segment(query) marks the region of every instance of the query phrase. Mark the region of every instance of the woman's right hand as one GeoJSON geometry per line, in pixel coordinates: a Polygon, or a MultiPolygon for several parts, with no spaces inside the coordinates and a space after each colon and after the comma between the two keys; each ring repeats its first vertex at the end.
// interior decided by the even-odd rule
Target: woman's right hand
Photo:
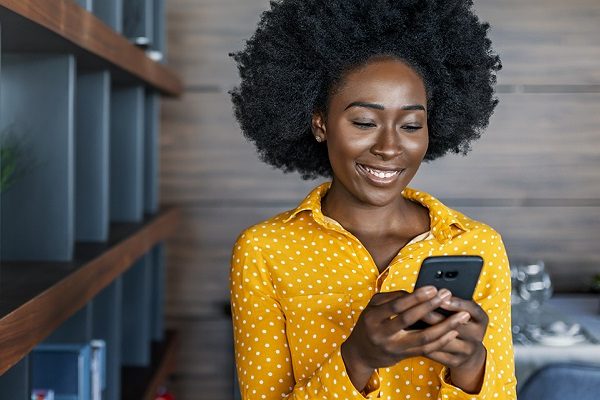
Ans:
{"type": "Polygon", "coordinates": [[[461,312],[445,318],[435,311],[451,293],[445,289],[438,291],[434,286],[425,286],[410,293],[399,291],[375,294],[361,314],[351,334],[341,347],[341,352],[350,380],[359,391],[365,387],[374,369],[392,366],[404,359],[419,356],[425,356],[442,348],[459,334],[455,329],[470,319],[469,313],[461,312]],[[420,319],[433,325],[423,330],[405,330],[420,319]]]}

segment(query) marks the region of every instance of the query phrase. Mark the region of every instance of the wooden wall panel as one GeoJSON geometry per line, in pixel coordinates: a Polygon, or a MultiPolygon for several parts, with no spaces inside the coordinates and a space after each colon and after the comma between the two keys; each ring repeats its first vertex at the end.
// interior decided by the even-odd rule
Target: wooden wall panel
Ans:
{"type": "Polygon", "coordinates": [[[489,22],[492,27],[490,35],[495,49],[500,55],[505,68],[500,72],[498,83],[503,84],[519,84],[523,85],[542,84],[600,84],[600,70],[597,65],[600,58],[600,43],[597,39],[600,35],[600,2],[593,0],[572,0],[568,1],[558,0],[475,0],[474,3],[481,20],[489,22]]]}
{"type": "MultiPolygon", "coordinates": [[[[501,1],[485,0],[475,0],[475,7],[483,21],[488,21],[492,26],[490,35],[493,40],[494,47],[501,56],[504,68],[499,75],[499,84],[600,84],[600,72],[597,67],[600,56],[600,43],[596,38],[600,36],[600,3],[594,0],[575,0],[566,2],[559,0],[505,0],[501,1]]],[[[268,7],[268,0],[237,1],[233,0],[170,0],[168,9],[169,57],[171,64],[176,66],[187,86],[231,87],[237,80],[237,72],[227,53],[240,49],[244,41],[253,31],[262,11],[268,7]]]]}
{"type": "Polygon", "coordinates": [[[171,386],[177,394],[177,399],[204,400],[233,400],[232,390],[233,374],[233,350],[231,344],[233,340],[232,328],[230,320],[225,318],[215,319],[184,319],[168,319],[169,325],[179,330],[180,334],[180,342],[177,367],[173,377],[171,386]]]}
{"type": "Polygon", "coordinates": [[[229,357],[233,354],[230,342],[232,339],[232,326],[229,320],[200,318],[196,319],[168,319],[169,325],[178,327],[181,333],[180,340],[180,353],[178,359],[178,364],[175,371],[176,376],[186,373],[207,377],[210,376],[216,377],[219,375],[232,376],[233,371],[230,367],[230,361],[229,357]],[[214,349],[219,349],[222,355],[213,359],[211,363],[199,364],[195,361],[199,358],[204,358],[208,355],[214,353],[214,349]]]}
{"type": "Polygon", "coordinates": [[[235,65],[227,53],[240,49],[247,38],[252,34],[259,19],[260,13],[268,8],[269,0],[204,0],[200,1],[192,0],[170,0],[167,10],[169,43],[168,48],[170,64],[175,66],[186,84],[191,87],[204,86],[222,88],[231,88],[238,79],[235,65]]]}
{"type": "Polygon", "coordinates": [[[163,125],[161,141],[161,193],[163,201],[192,203],[200,201],[220,201],[224,199],[246,201],[250,199],[267,200],[282,200],[293,201],[306,195],[315,182],[303,182],[298,174],[286,174],[263,163],[259,160],[254,148],[243,136],[233,116],[229,96],[224,93],[186,93],[181,102],[165,101],[163,105],[163,125]]]}
{"type": "Polygon", "coordinates": [[[600,175],[596,172],[600,164],[600,144],[599,137],[600,115],[597,111],[600,103],[600,93],[561,93],[557,94],[499,94],[500,103],[490,121],[489,127],[478,141],[473,142],[471,152],[465,157],[461,155],[452,155],[424,164],[411,185],[435,193],[440,197],[484,199],[511,199],[521,201],[528,199],[600,199],[600,175]]]}
{"type": "MultiPolygon", "coordinates": [[[[177,395],[177,399],[202,400],[230,400],[235,399],[233,392],[233,378],[230,374],[216,377],[212,376],[209,377],[187,374],[174,377],[171,387],[177,395]]],[[[217,352],[212,352],[209,359],[203,360],[210,362],[217,352]]]]}

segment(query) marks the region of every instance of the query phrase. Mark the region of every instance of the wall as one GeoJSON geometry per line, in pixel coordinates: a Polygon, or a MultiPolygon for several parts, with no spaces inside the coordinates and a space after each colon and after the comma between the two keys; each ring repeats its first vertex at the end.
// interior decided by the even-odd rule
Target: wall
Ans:
{"type": "MultiPolygon", "coordinates": [[[[501,101],[484,137],[475,144],[469,157],[453,156],[424,165],[411,186],[426,190],[471,216],[486,221],[502,233],[511,259],[541,258],[547,262],[558,291],[583,291],[592,272],[599,272],[600,256],[596,250],[600,231],[600,157],[600,66],[600,3],[594,0],[559,1],[555,0],[479,0],[475,5],[482,19],[491,22],[494,47],[502,57],[504,68],[499,75],[498,95],[501,101]]],[[[241,48],[244,39],[252,33],[261,11],[269,5],[267,0],[172,0],[168,1],[169,64],[182,75],[187,89],[181,101],[165,101],[162,116],[161,161],[161,201],[183,204],[185,219],[180,231],[169,244],[168,323],[185,331],[176,383],[183,399],[231,399],[232,363],[229,320],[222,313],[228,298],[227,279],[230,251],[237,234],[246,227],[276,213],[294,207],[317,182],[303,182],[298,175],[285,175],[259,162],[251,145],[245,142],[232,115],[228,92],[237,82],[237,71],[226,53],[241,48]]]]}

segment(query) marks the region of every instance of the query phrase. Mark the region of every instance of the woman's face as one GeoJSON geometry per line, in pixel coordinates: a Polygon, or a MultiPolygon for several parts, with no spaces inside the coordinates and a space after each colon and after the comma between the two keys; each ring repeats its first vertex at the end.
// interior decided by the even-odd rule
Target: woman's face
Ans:
{"type": "Polygon", "coordinates": [[[312,122],[314,135],[326,141],[329,159],[333,170],[333,184],[361,203],[378,206],[382,206],[398,199],[402,191],[415,175],[427,151],[428,139],[426,92],[424,84],[420,76],[403,62],[393,59],[379,59],[346,74],[338,90],[330,97],[327,117],[315,112],[312,122]]]}

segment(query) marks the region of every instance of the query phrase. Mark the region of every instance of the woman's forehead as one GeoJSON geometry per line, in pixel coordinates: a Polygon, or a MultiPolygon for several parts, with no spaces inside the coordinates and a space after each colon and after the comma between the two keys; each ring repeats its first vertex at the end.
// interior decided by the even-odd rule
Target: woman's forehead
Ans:
{"type": "Polygon", "coordinates": [[[391,108],[417,104],[425,105],[426,99],[425,87],[422,79],[412,68],[402,61],[386,59],[372,61],[347,73],[330,100],[334,102],[353,102],[357,101],[372,102],[391,108]]]}

